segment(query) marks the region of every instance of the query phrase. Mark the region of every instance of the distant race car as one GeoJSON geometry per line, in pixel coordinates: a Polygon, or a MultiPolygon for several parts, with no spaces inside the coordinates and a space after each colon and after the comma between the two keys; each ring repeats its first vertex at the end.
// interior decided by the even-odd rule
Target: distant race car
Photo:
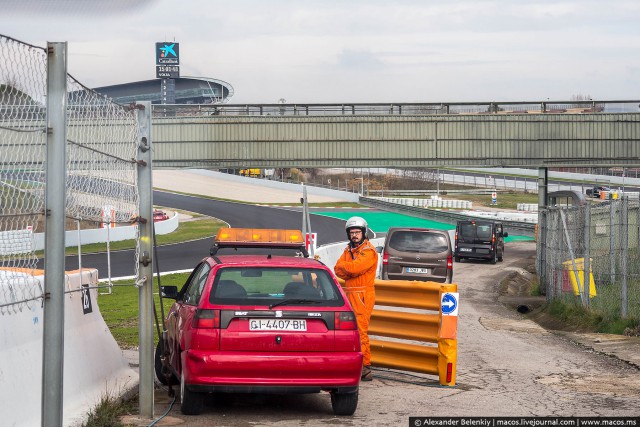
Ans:
{"type": "Polygon", "coordinates": [[[154,210],[153,213],[153,220],[154,222],[163,221],[169,219],[168,215],[165,212],[161,210],[154,210]]]}
{"type": "Polygon", "coordinates": [[[363,362],[355,315],[333,272],[321,262],[307,258],[301,231],[296,230],[220,229],[209,255],[197,265],[183,287],[162,286],[162,297],[176,299],[165,320],[165,330],[156,350],[156,375],[163,384],[180,382],[181,409],[184,414],[197,415],[210,392],[255,393],[317,393],[323,391],[330,393],[333,411],[337,415],[352,415],[356,410],[363,362]],[[217,254],[220,249],[261,248],[261,255],[217,254]],[[288,249],[305,256],[282,256],[282,249],[288,249]]]}

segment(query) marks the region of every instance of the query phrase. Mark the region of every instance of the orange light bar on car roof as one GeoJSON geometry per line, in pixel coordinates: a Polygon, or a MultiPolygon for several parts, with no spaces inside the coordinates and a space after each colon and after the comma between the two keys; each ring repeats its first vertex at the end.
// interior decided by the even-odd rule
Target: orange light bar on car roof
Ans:
{"type": "Polygon", "coordinates": [[[302,234],[300,230],[263,229],[231,228],[223,228],[218,231],[216,238],[216,242],[223,243],[264,243],[287,244],[303,244],[302,234]]]}

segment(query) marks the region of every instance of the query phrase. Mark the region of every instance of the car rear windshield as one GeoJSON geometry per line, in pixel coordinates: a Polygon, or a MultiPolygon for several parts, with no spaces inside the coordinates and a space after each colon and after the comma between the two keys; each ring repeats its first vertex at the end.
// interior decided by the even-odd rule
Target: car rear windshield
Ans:
{"type": "Polygon", "coordinates": [[[449,250],[449,244],[446,236],[440,233],[435,232],[408,230],[400,230],[392,233],[389,242],[389,247],[397,251],[406,252],[435,253],[441,253],[449,250]]]}
{"type": "Polygon", "coordinates": [[[226,267],[218,270],[209,298],[211,304],[248,305],[246,306],[264,305],[269,306],[287,300],[300,300],[292,305],[309,305],[315,307],[339,307],[344,305],[344,301],[333,279],[327,271],[319,269],[263,267],[226,267]]]}
{"type": "Polygon", "coordinates": [[[483,241],[490,241],[492,237],[492,226],[489,224],[482,224],[474,223],[468,222],[470,223],[465,223],[459,224],[459,240],[468,241],[482,240],[483,241]]]}

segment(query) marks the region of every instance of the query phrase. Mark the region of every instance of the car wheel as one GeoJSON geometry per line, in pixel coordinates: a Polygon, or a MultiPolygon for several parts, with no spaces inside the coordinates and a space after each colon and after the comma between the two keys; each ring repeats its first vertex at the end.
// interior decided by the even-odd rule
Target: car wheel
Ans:
{"type": "Polygon", "coordinates": [[[185,384],[184,371],[185,368],[183,367],[181,375],[180,384],[181,408],[181,412],[185,415],[199,415],[202,409],[203,405],[204,396],[200,393],[192,392],[187,389],[185,384]]]}
{"type": "Polygon", "coordinates": [[[490,261],[492,265],[493,264],[496,264],[497,260],[497,252],[494,251],[493,255],[490,261]]]}
{"type": "Polygon", "coordinates": [[[498,258],[498,261],[501,262],[503,261],[503,251],[498,258]]]}
{"type": "Polygon", "coordinates": [[[178,380],[172,372],[168,381],[165,373],[169,368],[163,366],[161,358],[163,351],[163,342],[161,339],[156,346],[155,355],[155,373],[158,380],[162,385],[177,384],[178,380]]]}
{"type": "Polygon", "coordinates": [[[331,398],[332,408],[335,415],[349,416],[353,414],[357,408],[358,400],[358,391],[351,393],[341,393],[331,392],[331,398]]]}

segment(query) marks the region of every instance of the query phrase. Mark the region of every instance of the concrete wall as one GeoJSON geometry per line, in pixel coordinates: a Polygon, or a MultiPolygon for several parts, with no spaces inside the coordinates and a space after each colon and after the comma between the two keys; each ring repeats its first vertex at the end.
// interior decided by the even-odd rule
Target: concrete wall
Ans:
{"type": "MultiPolygon", "coordinates": [[[[136,237],[136,226],[124,226],[107,229],[106,228],[86,229],[80,231],[80,240],[83,245],[88,244],[106,242],[108,237],[111,242],[133,239],[136,237]]],[[[178,215],[175,211],[173,216],[167,220],[154,223],[157,235],[161,235],[170,233],[176,230],[179,224],[178,215]]],[[[78,245],[78,230],[70,230],[65,232],[65,243],[66,247],[73,247],[78,245]]],[[[44,233],[34,233],[34,238],[35,250],[44,250],[44,233]]]]}
{"type": "MultiPolygon", "coordinates": [[[[95,407],[104,395],[119,396],[138,385],[138,373],[130,368],[103,319],[98,306],[98,294],[96,289],[89,290],[92,309],[90,313],[84,314],[82,292],[71,292],[65,298],[65,312],[63,414],[65,427],[79,425],[84,421],[89,410],[95,407]]],[[[0,313],[0,386],[1,417],[0,426],[36,426],[41,424],[41,407],[43,340],[43,310],[40,301],[33,301],[15,310],[5,308],[0,313]]],[[[82,283],[94,286],[98,283],[98,271],[94,269],[83,269],[82,276],[77,272],[66,272],[66,290],[80,289],[82,283]]],[[[17,279],[15,283],[2,282],[0,292],[8,292],[10,287],[20,282],[24,286],[26,281],[17,279]]],[[[37,288],[44,282],[44,276],[38,275],[30,286],[37,288]]],[[[40,295],[40,290],[33,290],[36,295],[40,295]]],[[[99,298],[110,298],[106,295],[99,298]]]]}

